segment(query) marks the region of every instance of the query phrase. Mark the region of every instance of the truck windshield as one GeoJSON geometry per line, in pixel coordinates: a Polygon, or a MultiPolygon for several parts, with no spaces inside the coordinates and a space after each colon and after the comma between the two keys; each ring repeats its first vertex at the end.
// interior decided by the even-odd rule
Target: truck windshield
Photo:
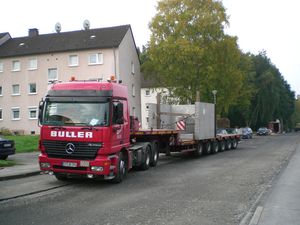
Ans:
{"type": "Polygon", "coordinates": [[[94,103],[90,102],[86,103],[82,102],[47,102],[44,108],[42,124],[47,125],[60,126],[58,125],[65,126],[63,125],[70,126],[107,126],[109,122],[109,102],[102,103],[98,102],[94,103]]]}

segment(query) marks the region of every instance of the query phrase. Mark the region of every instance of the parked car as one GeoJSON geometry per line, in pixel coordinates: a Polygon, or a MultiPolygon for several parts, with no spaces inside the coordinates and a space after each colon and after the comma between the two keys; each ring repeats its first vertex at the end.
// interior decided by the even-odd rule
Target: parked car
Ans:
{"type": "Polygon", "coordinates": [[[257,135],[261,135],[259,136],[264,135],[269,135],[270,134],[270,130],[269,129],[265,127],[262,127],[257,130],[257,135]]]}
{"type": "Polygon", "coordinates": [[[240,141],[242,136],[242,133],[240,129],[236,128],[226,128],[227,133],[229,134],[233,134],[240,135],[238,140],[240,141]]]}
{"type": "Polygon", "coordinates": [[[217,135],[227,135],[228,133],[226,129],[224,128],[218,128],[217,131],[217,135]]]}
{"type": "Polygon", "coordinates": [[[253,132],[251,128],[249,127],[244,127],[246,128],[242,128],[242,138],[245,139],[251,139],[253,134],[253,132]]]}
{"type": "Polygon", "coordinates": [[[0,160],[6,160],[9,155],[11,155],[15,154],[15,142],[12,140],[8,140],[2,137],[0,137],[0,160]]]}

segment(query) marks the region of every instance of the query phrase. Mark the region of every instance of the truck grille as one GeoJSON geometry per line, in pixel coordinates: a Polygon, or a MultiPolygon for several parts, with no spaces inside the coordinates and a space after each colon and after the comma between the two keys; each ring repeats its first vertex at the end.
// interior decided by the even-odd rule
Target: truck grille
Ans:
{"type": "Polygon", "coordinates": [[[55,158],[76,159],[95,159],[96,156],[99,149],[101,148],[102,144],[100,143],[79,142],[75,142],[55,141],[45,140],[44,139],[43,144],[46,150],[46,152],[50,158],[55,158]],[[68,151],[66,149],[68,144],[73,144],[74,148],[74,152],[68,151]]]}

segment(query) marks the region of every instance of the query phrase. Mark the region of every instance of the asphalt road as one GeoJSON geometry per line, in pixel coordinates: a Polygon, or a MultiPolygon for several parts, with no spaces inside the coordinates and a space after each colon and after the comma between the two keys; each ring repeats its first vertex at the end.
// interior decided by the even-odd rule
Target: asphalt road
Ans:
{"type": "Polygon", "coordinates": [[[10,224],[39,225],[55,224],[78,225],[98,224],[115,225],[151,224],[155,225],[162,224],[180,225],[184,224],[219,225],[227,225],[239,224],[256,203],[262,200],[271,188],[278,175],[285,167],[299,143],[300,134],[289,134],[276,136],[258,137],[241,142],[237,149],[199,158],[194,158],[187,155],[177,154],[170,157],[162,156],[157,167],[151,169],[147,171],[134,171],[129,173],[123,183],[115,185],[100,181],[84,180],[76,180],[72,182],[61,182],[48,175],[41,175],[25,178],[0,182],[0,199],[8,199],[0,201],[0,225],[10,224]]]}

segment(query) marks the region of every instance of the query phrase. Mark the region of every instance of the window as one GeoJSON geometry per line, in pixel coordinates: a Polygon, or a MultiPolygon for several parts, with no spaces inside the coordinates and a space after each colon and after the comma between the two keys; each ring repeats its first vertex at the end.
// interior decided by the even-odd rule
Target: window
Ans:
{"type": "Polygon", "coordinates": [[[91,65],[99,64],[103,64],[103,54],[101,53],[91,53],[93,54],[89,54],[89,60],[88,64],[91,65]]]}
{"type": "Polygon", "coordinates": [[[136,85],[132,84],[132,96],[135,97],[135,86],[136,85]]]}
{"type": "Polygon", "coordinates": [[[131,62],[131,72],[133,76],[135,73],[135,67],[133,62],[131,62]]]}
{"type": "Polygon", "coordinates": [[[145,92],[145,96],[150,96],[150,89],[146,89],[145,92]]]}
{"type": "Polygon", "coordinates": [[[20,88],[19,84],[14,84],[16,85],[12,85],[12,95],[20,95],[20,88]]]}
{"type": "Polygon", "coordinates": [[[114,103],[113,101],[113,114],[112,123],[115,124],[123,124],[124,122],[124,116],[123,103],[119,101],[115,101],[114,103]]]}
{"type": "Polygon", "coordinates": [[[0,120],[3,120],[2,112],[2,108],[0,108],[0,120]]]}
{"type": "Polygon", "coordinates": [[[2,96],[2,86],[0,86],[0,96],[2,96]]]}
{"type": "Polygon", "coordinates": [[[36,70],[37,68],[37,58],[31,58],[33,59],[29,59],[28,64],[28,70],[36,70]]]}
{"type": "Polygon", "coordinates": [[[0,61],[0,72],[3,72],[4,67],[3,69],[4,65],[3,67],[3,62],[0,61]]]}
{"type": "Polygon", "coordinates": [[[79,62],[78,57],[78,55],[69,55],[69,66],[78,66],[79,63],[77,62],[79,62]]]}
{"type": "Polygon", "coordinates": [[[20,108],[18,107],[13,107],[12,110],[12,120],[20,120],[20,108]]]}
{"type": "Polygon", "coordinates": [[[29,83],[29,94],[36,94],[37,92],[36,87],[36,83],[29,83]]]}
{"type": "Polygon", "coordinates": [[[12,71],[20,71],[21,69],[21,65],[19,60],[15,60],[13,61],[12,62],[12,71]]]}
{"type": "Polygon", "coordinates": [[[48,70],[48,81],[53,81],[58,80],[58,75],[57,68],[51,68],[49,69],[48,70]]]}
{"type": "Polygon", "coordinates": [[[29,111],[29,119],[37,119],[37,115],[38,115],[37,111],[37,107],[35,106],[31,106],[33,107],[28,107],[29,111]]]}

